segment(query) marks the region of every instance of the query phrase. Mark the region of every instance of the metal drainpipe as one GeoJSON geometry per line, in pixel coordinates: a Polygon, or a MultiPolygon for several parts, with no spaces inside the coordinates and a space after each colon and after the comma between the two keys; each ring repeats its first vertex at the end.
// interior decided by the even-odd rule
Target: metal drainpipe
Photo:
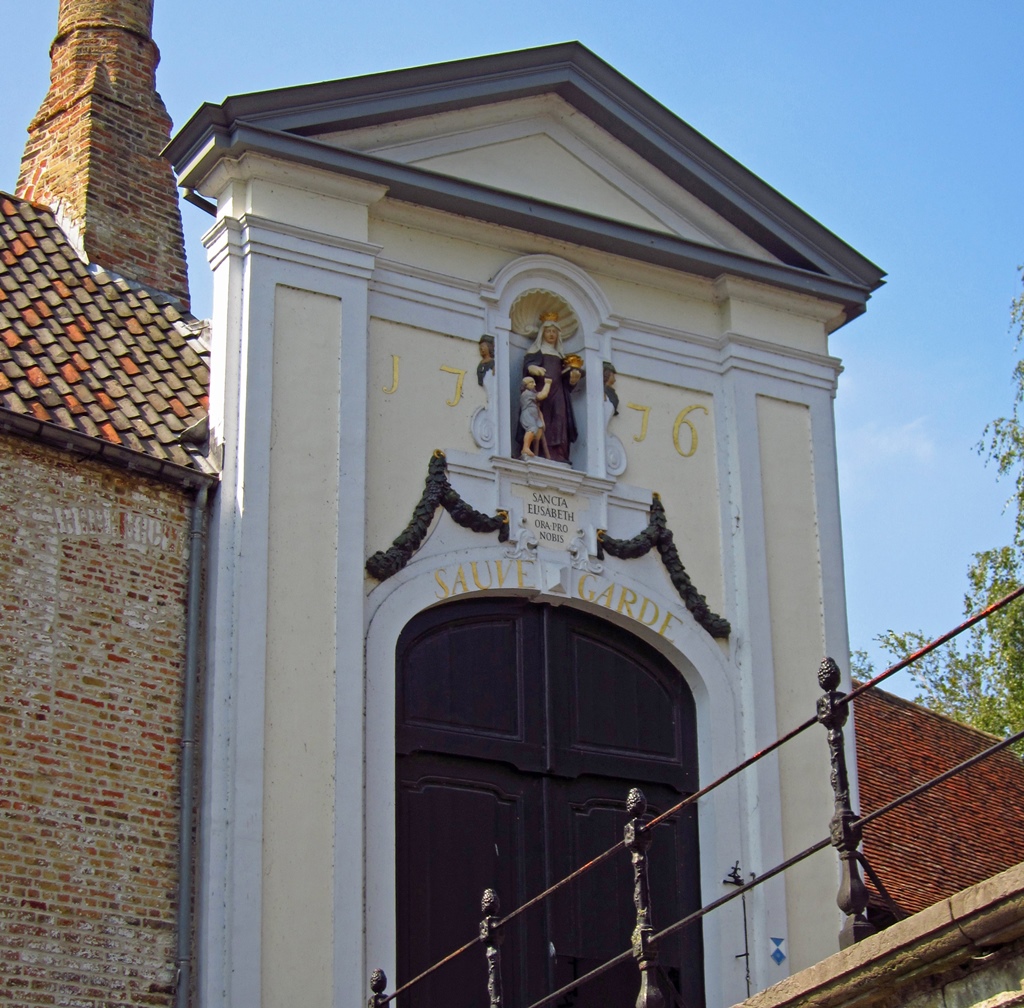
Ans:
{"type": "Polygon", "coordinates": [[[176,941],[176,963],[177,967],[175,1001],[176,1008],[188,1008],[191,1000],[193,864],[193,824],[196,804],[195,800],[196,728],[199,692],[198,682],[202,578],[205,561],[205,516],[208,493],[207,485],[199,488],[192,506],[189,545],[185,669],[180,781],[180,804],[176,941]]]}

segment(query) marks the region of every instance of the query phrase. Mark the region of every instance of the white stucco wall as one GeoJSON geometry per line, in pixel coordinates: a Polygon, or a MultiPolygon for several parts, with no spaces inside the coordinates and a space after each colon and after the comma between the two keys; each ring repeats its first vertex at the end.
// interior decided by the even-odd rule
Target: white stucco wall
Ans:
{"type": "Polygon", "coordinates": [[[331,946],[321,938],[332,931],[334,862],[335,678],[337,615],[336,580],[338,556],[340,366],[342,347],[340,298],[279,285],[275,291],[271,409],[265,695],[263,884],[262,899],[263,989],[268,1004],[287,1004],[297,987],[306,991],[310,1003],[330,1004],[333,978],[331,946]],[[296,423],[315,412],[316,422],[296,423]]]}
{"type": "Polygon", "coordinates": [[[476,341],[372,317],[369,336],[368,439],[376,459],[367,469],[367,519],[366,542],[386,546],[405,526],[421,494],[428,461],[435,449],[476,451],[469,429],[473,412],[487,401],[483,389],[477,384],[476,369],[479,357],[476,341]]]}
{"type": "MultiPolygon", "coordinates": [[[[511,592],[591,610],[662,649],[686,678],[697,700],[702,784],[716,777],[814,711],[817,662],[847,652],[831,405],[838,364],[827,355],[826,332],[837,306],[743,282],[709,281],[387,200],[383,188],[249,156],[221,164],[204,189],[222,208],[208,239],[217,292],[215,437],[225,445],[225,471],[213,543],[212,613],[201,912],[202,1003],[265,1008],[297,1004],[361,1005],[370,968],[394,962],[394,645],[402,628],[421,609],[466,592],[511,592]],[[409,566],[382,584],[364,576],[363,562],[400,533],[421,493],[430,454],[444,449],[453,486],[481,512],[509,509],[515,530],[529,488],[571,495],[593,555],[598,527],[625,538],[644,527],[652,491],[660,492],[681,558],[697,587],[734,628],[727,641],[714,641],[689,615],[657,558],[604,562],[599,574],[575,567],[566,550],[508,555],[512,546],[458,528],[442,513],[409,566]],[[587,430],[576,469],[511,460],[512,359],[524,343],[510,330],[509,309],[524,290],[549,289],[571,305],[581,322],[577,344],[589,372],[575,404],[587,430]],[[476,384],[477,340],[486,331],[497,338],[497,378],[487,390],[476,384]],[[620,410],[607,427],[600,379],[603,359],[616,365],[620,410]],[[475,412],[486,406],[495,424],[495,443],[483,447],[472,433],[475,412]],[[625,469],[612,473],[613,437],[624,453],[625,469]]],[[[832,803],[824,741],[810,736],[700,803],[703,899],[716,899],[735,860],[745,874],[763,871],[826,833],[832,803]]],[[[767,884],[748,900],[752,974],[760,988],[836,949],[835,862],[821,857],[809,867],[767,884]],[[782,938],[787,961],[774,963],[772,938],[782,938]]],[[[705,928],[708,1005],[728,1005],[743,998],[743,920],[736,904],[708,919],[705,928]]]]}

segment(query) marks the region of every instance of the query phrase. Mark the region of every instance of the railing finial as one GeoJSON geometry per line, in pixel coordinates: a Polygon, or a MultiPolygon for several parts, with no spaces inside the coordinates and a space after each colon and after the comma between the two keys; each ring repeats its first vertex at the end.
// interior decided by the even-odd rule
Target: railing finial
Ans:
{"type": "Polygon", "coordinates": [[[642,821],[647,805],[645,796],[639,788],[632,788],[627,797],[627,812],[631,818],[624,827],[624,845],[631,855],[634,879],[634,903],[636,910],[636,923],[632,936],[632,951],[640,972],[640,987],[636,1002],[636,1008],[662,1008],[665,1000],[656,979],[657,965],[657,950],[652,938],[654,931],[651,910],[647,852],[652,841],[652,833],[644,827],[642,821]]]}
{"type": "Polygon", "coordinates": [[[488,992],[490,1008],[502,1008],[502,995],[500,947],[504,939],[503,929],[500,925],[500,901],[496,892],[488,887],[483,893],[481,907],[484,916],[480,924],[480,939],[484,944],[488,970],[488,992]]]}
{"type": "Polygon", "coordinates": [[[834,813],[830,823],[831,841],[841,859],[841,880],[836,902],[847,918],[839,934],[840,948],[846,948],[876,931],[863,915],[868,903],[868,892],[860,874],[858,860],[862,831],[858,817],[852,810],[843,731],[849,712],[845,693],[836,691],[840,681],[840,671],[833,658],[827,657],[821,663],[818,672],[818,682],[825,694],[817,700],[817,720],[827,729],[831,766],[830,779],[834,794],[834,813]]]}
{"type": "Polygon", "coordinates": [[[384,992],[387,985],[387,978],[385,972],[381,969],[374,969],[371,974],[370,979],[370,987],[372,995],[368,1002],[368,1008],[380,1008],[387,1001],[387,997],[384,992]]]}

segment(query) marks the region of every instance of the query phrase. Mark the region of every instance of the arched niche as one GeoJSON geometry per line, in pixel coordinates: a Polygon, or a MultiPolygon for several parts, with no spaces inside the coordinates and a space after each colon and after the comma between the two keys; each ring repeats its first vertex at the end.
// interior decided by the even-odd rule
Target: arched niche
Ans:
{"type": "Polygon", "coordinates": [[[603,362],[610,359],[610,333],[617,327],[606,295],[586,272],[556,256],[536,255],[519,258],[503,267],[481,293],[487,305],[488,331],[495,336],[496,386],[494,420],[498,429],[497,444],[499,454],[515,456],[524,357],[537,335],[542,312],[554,313],[563,327],[564,351],[582,357],[585,376],[571,397],[578,433],[570,455],[572,468],[596,476],[617,475],[608,472],[603,379],[603,362]]]}

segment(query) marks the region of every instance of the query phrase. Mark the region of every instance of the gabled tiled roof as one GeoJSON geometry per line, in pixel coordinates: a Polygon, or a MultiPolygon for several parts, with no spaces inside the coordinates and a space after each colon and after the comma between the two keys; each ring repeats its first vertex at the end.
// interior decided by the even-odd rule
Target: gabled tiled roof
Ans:
{"type": "MultiPolygon", "coordinates": [[[[879,819],[865,828],[863,852],[900,908],[912,914],[1024,860],[1024,761],[1005,749],[879,819]]],[[[861,814],[866,814],[992,745],[998,739],[878,689],[871,689],[854,701],[861,814]]],[[[871,903],[882,905],[874,894],[871,903]]]]}
{"type": "Polygon", "coordinates": [[[191,467],[201,465],[180,441],[181,433],[206,418],[209,377],[204,329],[192,317],[184,317],[171,303],[83,263],[48,209],[0,192],[0,407],[168,462],[191,467]]]}

